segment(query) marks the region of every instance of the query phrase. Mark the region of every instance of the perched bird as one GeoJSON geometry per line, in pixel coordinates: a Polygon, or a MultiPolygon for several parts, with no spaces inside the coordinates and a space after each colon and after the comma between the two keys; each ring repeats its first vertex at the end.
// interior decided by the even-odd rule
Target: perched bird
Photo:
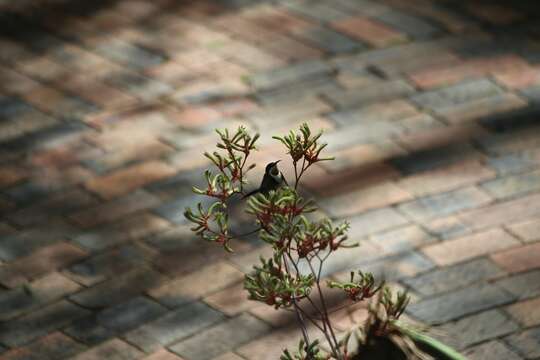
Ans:
{"type": "Polygon", "coordinates": [[[276,190],[277,189],[284,184],[287,185],[285,178],[279,170],[277,165],[280,161],[280,160],[267,164],[263,178],[260,187],[250,192],[243,197],[244,198],[248,197],[257,193],[260,193],[266,195],[272,190],[276,190]]]}

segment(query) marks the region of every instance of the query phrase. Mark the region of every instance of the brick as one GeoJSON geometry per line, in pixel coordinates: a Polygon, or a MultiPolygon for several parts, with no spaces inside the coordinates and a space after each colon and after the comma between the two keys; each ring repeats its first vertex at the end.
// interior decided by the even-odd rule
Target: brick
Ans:
{"type": "Polygon", "coordinates": [[[390,10],[392,11],[387,11],[380,14],[376,15],[376,19],[395,29],[400,31],[415,39],[427,39],[435,36],[441,31],[439,29],[428,22],[423,20],[419,17],[407,15],[406,13],[390,10]]]}
{"type": "Polygon", "coordinates": [[[70,267],[64,273],[71,278],[86,286],[90,286],[114,276],[124,273],[149,261],[155,256],[155,252],[142,245],[136,244],[128,244],[94,256],[70,267]]]}
{"type": "Polygon", "coordinates": [[[126,194],[140,187],[147,185],[152,182],[171,176],[175,173],[174,169],[164,163],[155,161],[152,161],[132,166],[128,168],[120,170],[105,176],[93,179],[86,183],[87,188],[105,198],[109,199],[126,194]]]}
{"type": "Polygon", "coordinates": [[[61,122],[56,125],[49,126],[34,132],[26,134],[26,136],[17,138],[3,144],[3,147],[12,151],[20,151],[23,149],[26,151],[34,150],[40,147],[56,146],[62,144],[78,139],[89,129],[80,122],[72,119],[70,122],[61,122]]]}
{"type": "Polygon", "coordinates": [[[73,360],[95,360],[107,358],[113,360],[125,360],[138,359],[144,354],[136,348],[119,339],[113,339],[91,349],[73,358],[73,360]]]}
{"type": "Polygon", "coordinates": [[[82,210],[70,216],[71,219],[81,226],[85,228],[117,220],[128,214],[154,207],[159,204],[158,198],[144,191],[137,191],[122,198],[119,198],[106,203],[82,210]]]}
{"type": "Polygon", "coordinates": [[[415,92],[414,88],[404,80],[396,79],[398,80],[388,80],[373,84],[367,87],[363,87],[361,92],[357,88],[331,91],[324,94],[326,98],[328,98],[330,102],[341,108],[344,108],[394,99],[407,96],[415,92]]]}
{"type": "MultiPolygon", "coordinates": [[[[152,189],[157,193],[167,194],[172,191],[175,197],[173,200],[164,202],[158,207],[154,208],[153,212],[167,220],[175,224],[182,224],[187,222],[183,214],[186,207],[192,207],[200,201],[205,208],[214,200],[207,198],[202,198],[192,192],[190,188],[184,187],[179,190],[178,189],[174,190],[175,182],[178,184],[177,180],[173,179],[170,183],[163,182],[159,185],[152,189]],[[179,194],[178,191],[182,191],[179,194]]],[[[194,186],[193,183],[188,186],[194,186]]]]}
{"type": "Polygon", "coordinates": [[[0,137],[0,142],[7,142],[11,140],[15,140],[30,133],[46,129],[54,125],[58,124],[58,120],[54,118],[34,110],[31,110],[19,116],[16,121],[6,121],[1,124],[0,129],[2,133],[0,137]]]}
{"type": "Polygon", "coordinates": [[[256,306],[256,302],[248,299],[248,293],[244,290],[243,283],[231,286],[225,289],[203,298],[204,302],[216,309],[229,316],[234,316],[246,311],[256,306]]]}
{"type": "Polygon", "coordinates": [[[526,15],[507,6],[496,4],[469,4],[467,7],[470,12],[475,16],[494,24],[504,25],[508,25],[517,21],[518,21],[526,15]]]}
{"type": "Polygon", "coordinates": [[[435,118],[430,115],[423,113],[419,114],[402,120],[401,124],[407,132],[407,134],[415,133],[421,131],[425,131],[435,129],[440,129],[444,128],[443,123],[439,120],[435,118]]]}
{"type": "Polygon", "coordinates": [[[449,323],[439,327],[438,326],[436,331],[440,331],[448,335],[452,339],[448,345],[460,350],[487,340],[491,340],[513,333],[519,329],[518,325],[499,310],[489,310],[459,320],[455,322],[449,323]]]}
{"type": "Polygon", "coordinates": [[[487,158],[487,164],[494,169],[501,175],[506,175],[523,172],[531,169],[540,164],[540,151],[536,150],[526,150],[521,152],[498,156],[497,155],[487,158]]]}
{"type": "Polygon", "coordinates": [[[215,50],[218,53],[229,58],[239,64],[255,71],[263,71],[278,67],[285,65],[285,61],[276,56],[271,54],[264,50],[240,41],[230,40],[215,50]]]}
{"type": "Polygon", "coordinates": [[[302,178],[301,184],[316,194],[325,197],[340,195],[350,192],[354,192],[363,189],[367,189],[380,183],[385,184],[390,183],[390,180],[399,176],[399,173],[389,165],[382,163],[376,163],[363,166],[358,166],[344,171],[328,173],[316,165],[311,167],[309,171],[302,178]]]}
{"type": "Polygon", "coordinates": [[[517,68],[499,71],[494,73],[494,77],[496,81],[502,84],[506,87],[512,89],[520,89],[527,88],[538,85],[540,82],[540,72],[538,68],[529,67],[527,68],[517,68]]]}
{"type": "Polygon", "coordinates": [[[88,193],[78,189],[61,191],[29,206],[23,208],[15,212],[8,216],[11,221],[21,226],[41,225],[50,222],[54,222],[55,217],[76,211],[94,204],[98,201],[88,193]]]}
{"type": "Polygon", "coordinates": [[[534,104],[538,104],[540,100],[540,85],[534,85],[523,89],[521,89],[520,94],[527,98],[530,102],[534,104]]]}
{"type": "MultiPolygon", "coordinates": [[[[469,144],[461,143],[430,147],[424,147],[424,143],[421,143],[422,139],[416,138],[419,143],[411,145],[415,148],[411,153],[404,155],[395,157],[388,162],[405,174],[411,174],[434,169],[446,166],[463,161],[470,162],[468,161],[478,160],[482,156],[469,144]]],[[[407,150],[414,140],[411,136],[404,146],[407,150]]]]}
{"type": "Polygon", "coordinates": [[[522,332],[517,334],[512,335],[506,338],[506,342],[521,355],[526,359],[536,359],[540,354],[540,350],[538,346],[540,342],[540,327],[536,327],[522,332]]]}
{"type": "Polygon", "coordinates": [[[135,69],[139,70],[162,63],[165,59],[162,55],[155,53],[136,45],[124,42],[118,39],[113,39],[107,42],[99,44],[94,50],[97,53],[113,61],[123,63],[135,69]]]}
{"type": "MultiPolygon", "coordinates": [[[[248,93],[248,88],[245,83],[237,79],[222,79],[224,80],[212,81],[205,81],[195,82],[189,86],[185,86],[171,94],[170,98],[175,103],[182,106],[186,106],[207,103],[233,97],[242,97],[248,93]]],[[[204,115],[200,111],[199,114],[190,114],[192,115],[200,116],[204,115]]],[[[212,114],[207,113],[206,116],[212,117],[212,114]]]]}
{"type": "Polygon", "coordinates": [[[475,187],[468,187],[441,194],[428,196],[399,205],[398,209],[410,217],[417,221],[426,221],[438,217],[451,214],[459,211],[482,206],[490,202],[490,198],[475,187]]]}
{"type": "Polygon", "coordinates": [[[435,109],[435,113],[444,118],[451,123],[463,123],[484,118],[495,117],[500,114],[504,114],[523,108],[527,107],[527,102],[513,94],[504,93],[486,97],[461,104],[435,109]]]}
{"type": "Polygon", "coordinates": [[[478,78],[490,74],[504,73],[508,71],[512,72],[517,70],[524,71],[530,68],[528,64],[521,58],[514,55],[505,55],[501,56],[496,56],[488,58],[481,58],[467,61],[455,64],[448,64],[451,66],[442,66],[425,69],[414,72],[410,75],[412,81],[422,88],[428,88],[451,85],[470,78],[478,78]]]}
{"type": "Polygon", "coordinates": [[[425,296],[431,296],[447,292],[476,283],[498,278],[505,273],[492,262],[485,258],[481,258],[467,262],[437,269],[427,273],[418,276],[414,278],[405,279],[404,283],[418,293],[425,296]]]}
{"type": "Polygon", "coordinates": [[[97,251],[129,241],[136,240],[158,233],[169,228],[170,224],[169,222],[157,216],[149,214],[144,213],[140,214],[135,214],[120,221],[103,227],[99,227],[94,230],[90,230],[70,236],[72,241],[84,248],[93,251],[97,251]]]}
{"type": "Polygon", "coordinates": [[[488,80],[484,79],[477,80],[473,80],[439,89],[426,92],[411,97],[412,100],[420,106],[430,109],[436,110],[441,108],[459,105],[477,99],[479,99],[497,95],[503,93],[503,90],[488,80]]]}
{"type": "Polygon", "coordinates": [[[257,92],[253,97],[263,106],[279,106],[287,103],[291,104],[291,100],[293,96],[298,101],[303,101],[316,98],[320,95],[334,91],[338,91],[340,88],[337,80],[329,74],[307,78],[303,80],[271,89],[257,92]]]}
{"type": "Polygon", "coordinates": [[[222,116],[218,111],[211,107],[207,106],[190,106],[192,107],[187,107],[180,111],[174,118],[175,122],[185,128],[195,128],[205,126],[213,123],[220,119],[222,116]]]}
{"type": "Polygon", "coordinates": [[[522,360],[515,352],[511,350],[505,345],[501,341],[493,340],[474,347],[466,351],[464,354],[468,359],[475,360],[479,360],[488,358],[495,360],[522,360]]]}
{"type": "Polygon", "coordinates": [[[273,360],[280,357],[285,348],[287,348],[291,351],[297,349],[299,341],[302,335],[296,325],[292,327],[286,327],[255,340],[236,349],[235,352],[246,359],[269,360],[273,360]]]}
{"type": "Polygon", "coordinates": [[[427,256],[439,265],[447,265],[456,263],[476,257],[485,255],[497,251],[509,248],[520,244],[512,236],[500,229],[493,229],[462,237],[452,240],[448,240],[441,243],[426,246],[422,250],[427,256]]]}
{"type": "Polygon", "coordinates": [[[383,250],[385,254],[394,254],[399,252],[411,250],[422,245],[434,242],[436,239],[416,225],[410,225],[385,232],[373,234],[369,237],[369,241],[383,250]]]}
{"type": "Polygon", "coordinates": [[[536,216],[540,213],[540,206],[538,202],[540,195],[533,194],[529,196],[507,201],[497,203],[483,208],[466,211],[458,215],[459,221],[466,226],[472,229],[480,229],[503,224],[509,224],[518,221],[536,216]]]}
{"type": "Polygon", "coordinates": [[[214,360],[241,360],[243,359],[239,356],[231,352],[227,352],[229,353],[226,353],[213,359],[214,360]]]}
{"type": "Polygon", "coordinates": [[[68,92],[75,93],[83,99],[102,108],[114,108],[132,105],[136,102],[135,98],[119,90],[107,85],[102,81],[86,74],[77,74],[63,77],[61,81],[57,81],[56,85],[63,90],[68,92]]]}
{"type": "Polygon", "coordinates": [[[70,296],[70,300],[87,308],[102,308],[120,303],[132,297],[140,294],[150,288],[159,286],[164,281],[164,277],[156,272],[146,268],[139,268],[120,275],[79,292],[70,296]]]}
{"type": "Polygon", "coordinates": [[[51,360],[70,357],[85,350],[85,346],[81,345],[70,338],[59,332],[54,332],[22,348],[16,348],[2,354],[2,359],[9,360],[38,360],[40,359],[51,360]]]}
{"type": "Polygon", "coordinates": [[[235,266],[245,273],[250,273],[253,269],[254,265],[260,262],[260,257],[267,258],[271,258],[273,255],[273,251],[271,247],[267,245],[257,246],[254,250],[248,252],[236,254],[231,257],[230,260],[235,266]]]}
{"type": "MultiPolygon", "coordinates": [[[[185,274],[196,269],[201,268],[209,262],[222,257],[223,253],[223,248],[211,242],[203,242],[190,230],[191,225],[184,224],[173,228],[155,235],[146,240],[149,245],[160,252],[158,257],[156,257],[154,263],[160,270],[168,274],[176,275],[185,274]],[[178,259],[182,255],[183,261],[179,263],[178,259]]],[[[236,250],[236,243],[232,246],[236,250]]]]}
{"type": "MultiPolygon", "coordinates": [[[[184,130],[179,130],[181,131],[176,131],[167,133],[162,135],[160,138],[168,144],[178,149],[184,150],[188,150],[198,147],[205,146],[205,149],[215,145],[217,139],[215,134],[203,133],[198,133],[188,132],[184,130]]],[[[182,178],[182,173],[178,175],[182,178]]],[[[170,180],[173,180],[177,177],[174,177],[170,180]]],[[[152,188],[153,184],[149,187],[152,188]]],[[[167,182],[167,180],[162,182],[167,182]]]]}
{"type": "Polygon", "coordinates": [[[174,354],[164,349],[162,349],[148,356],[143,358],[143,360],[182,360],[181,358],[174,354]]]}
{"type": "Polygon", "coordinates": [[[0,324],[0,341],[5,344],[11,347],[20,346],[61,327],[76,319],[88,314],[89,312],[66,301],[62,301],[51,305],[50,305],[30,314],[5,323],[0,324]]]}
{"type": "Polygon", "coordinates": [[[301,100],[293,102],[295,103],[287,102],[267,108],[262,108],[261,111],[255,113],[249,116],[250,120],[257,126],[262,129],[268,130],[273,129],[277,126],[279,127],[290,126],[291,122],[295,121],[304,120],[310,117],[312,118],[330,110],[330,106],[322,101],[315,99],[308,98],[301,100]]]}
{"type": "Polygon", "coordinates": [[[492,259],[499,265],[509,272],[520,272],[534,269],[540,267],[540,243],[535,243],[519,247],[496,253],[497,254],[492,255],[492,259]]]}
{"type": "Polygon", "coordinates": [[[540,146],[540,139],[538,136],[540,132],[540,127],[529,127],[525,129],[508,132],[498,133],[478,139],[479,144],[487,153],[495,155],[507,155],[507,153],[531,150],[540,146]]]}
{"type": "Polygon", "coordinates": [[[414,174],[411,176],[405,177],[398,182],[398,186],[412,194],[419,196],[423,196],[453,190],[464,186],[476,184],[481,181],[489,179],[495,176],[495,173],[490,169],[482,164],[478,161],[465,161],[429,171],[414,174]]]}
{"type": "Polygon", "coordinates": [[[495,179],[490,181],[485,182],[480,186],[497,199],[504,199],[521,195],[536,191],[540,189],[540,171],[534,171],[525,173],[495,179]]]}
{"type": "MultiPolygon", "coordinates": [[[[432,270],[435,266],[433,262],[418,252],[404,252],[399,254],[387,257],[362,266],[362,271],[370,272],[378,279],[384,279],[390,281],[398,280],[409,277],[412,277],[420,273],[432,270]]],[[[341,280],[346,281],[347,276],[351,276],[349,271],[341,280]]]]}
{"type": "Polygon", "coordinates": [[[312,4],[303,2],[289,2],[285,4],[291,11],[295,12],[312,19],[325,22],[329,22],[347,17],[347,12],[325,3],[316,3],[312,4]]]}
{"type": "Polygon", "coordinates": [[[408,306],[407,311],[410,315],[422,321],[432,324],[439,324],[454,320],[470,314],[505,304],[513,301],[514,297],[496,287],[489,285],[482,284],[467,287],[460,290],[423,300],[408,306]]]}
{"type": "Polygon", "coordinates": [[[23,101],[15,97],[5,96],[0,96],[0,103],[2,106],[2,110],[0,110],[0,119],[5,120],[16,119],[18,116],[23,115],[28,112],[33,108],[23,101]]]}
{"type": "Polygon", "coordinates": [[[76,97],[70,96],[52,88],[42,87],[34,90],[28,93],[24,94],[24,99],[31,104],[40,110],[51,115],[67,119],[80,118],[97,110],[96,106],[76,97]]]}
{"type": "Polygon", "coordinates": [[[212,106],[215,109],[220,112],[221,115],[225,117],[232,117],[245,115],[255,112],[259,107],[255,102],[250,99],[246,98],[233,98],[231,99],[223,99],[213,103],[212,106]]]}
{"type": "Polygon", "coordinates": [[[255,307],[250,310],[249,313],[271,325],[273,327],[277,329],[282,329],[297,324],[298,319],[294,313],[288,312],[281,312],[277,311],[273,308],[264,303],[257,303],[255,307]]]}
{"type": "Polygon", "coordinates": [[[330,66],[323,62],[315,60],[311,60],[284,67],[271,70],[266,72],[262,72],[254,75],[250,78],[250,83],[258,90],[267,90],[305,79],[311,77],[323,75],[330,73],[332,70],[330,66]]]}
{"type": "Polygon", "coordinates": [[[360,40],[375,47],[384,47],[405,41],[408,37],[404,34],[396,31],[380,23],[362,16],[343,19],[332,23],[332,26],[339,31],[352,37],[360,40]]]}
{"type": "Polygon", "coordinates": [[[30,77],[35,78],[41,81],[45,82],[49,82],[53,81],[58,78],[66,77],[68,71],[64,67],[48,58],[48,57],[35,57],[16,63],[16,69],[22,73],[30,77]]]}
{"type": "Polygon", "coordinates": [[[101,112],[92,116],[85,118],[86,123],[95,128],[109,130],[105,132],[88,134],[87,138],[89,142],[98,146],[106,150],[121,150],[126,144],[130,144],[134,145],[151,140],[155,140],[155,134],[169,129],[173,127],[170,121],[170,111],[159,110],[155,105],[149,105],[141,108],[137,107],[129,107],[125,109],[113,109],[101,112]],[[130,131],[130,137],[125,136],[126,131],[130,131]]]}
{"type": "Polygon", "coordinates": [[[247,19],[256,23],[261,24],[276,31],[284,33],[294,32],[295,31],[309,26],[311,23],[292,13],[283,9],[262,5],[264,6],[258,6],[243,12],[247,19]]]}
{"type": "Polygon", "coordinates": [[[85,160],[84,165],[90,168],[95,172],[99,174],[102,174],[118,168],[124,165],[127,165],[138,162],[154,160],[162,157],[172,152],[172,148],[160,142],[153,140],[149,141],[142,141],[135,144],[127,144],[110,152],[108,152],[97,158],[85,160]]]}
{"type": "Polygon", "coordinates": [[[510,232],[518,237],[522,240],[526,242],[534,242],[540,239],[540,219],[532,219],[532,220],[521,222],[507,226],[510,232]]]}
{"type": "Polygon", "coordinates": [[[227,263],[219,262],[218,263],[210,265],[202,269],[177,279],[170,283],[167,283],[160,287],[151,290],[149,294],[163,304],[170,307],[175,307],[196,300],[201,297],[232,284],[239,282],[243,279],[243,274],[227,263]],[[213,279],[209,283],[208,279],[213,279]]]}
{"type": "Polygon", "coordinates": [[[20,181],[28,177],[29,173],[27,170],[22,167],[9,165],[3,165],[0,169],[0,186],[3,188],[15,184],[20,181]]]}
{"type": "MultiPolygon", "coordinates": [[[[441,152],[441,161],[448,155],[446,150],[451,150],[458,152],[456,148],[458,146],[464,149],[461,153],[463,157],[475,157],[475,151],[466,142],[486,135],[487,133],[483,128],[475,124],[454,124],[456,125],[434,127],[421,131],[413,132],[400,136],[400,141],[405,149],[418,153],[418,157],[429,155],[433,152],[441,152]],[[456,144],[455,139],[461,139],[456,144]]],[[[421,158],[425,161],[431,160],[431,162],[436,159],[426,158],[421,158]]],[[[417,154],[412,154],[413,160],[417,154]]],[[[423,168],[419,164],[417,168],[423,168]]]]}
{"type": "MultiPolygon", "coordinates": [[[[73,166],[68,168],[58,169],[50,167],[36,164],[37,167],[43,166],[40,171],[36,171],[33,179],[11,188],[6,192],[8,197],[16,202],[19,207],[23,207],[28,205],[33,204],[46,200],[47,196],[54,198],[60,199],[64,196],[73,198],[82,202],[87,201],[91,202],[94,200],[86,194],[79,191],[69,191],[72,187],[82,183],[93,176],[91,172],[80,166],[73,166]]],[[[32,222],[33,221],[40,222],[40,217],[36,213],[36,217],[26,221],[32,222]]]]}
{"type": "Polygon", "coordinates": [[[339,125],[343,127],[349,127],[354,124],[361,118],[363,122],[370,123],[381,121],[392,123],[400,123],[404,119],[418,114],[418,110],[409,102],[402,100],[393,100],[389,102],[383,102],[367,105],[359,108],[344,110],[332,113],[328,116],[339,125]]]}
{"type": "Polygon", "coordinates": [[[380,209],[369,211],[360,215],[347,219],[350,224],[350,237],[360,238],[370,234],[400,226],[408,223],[407,219],[405,218],[392,208],[383,208],[385,209],[380,209]]]}
{"type": "Polygon", "coordinates": [[[409,200],[413,197],[410,194],[399,188],[392,182],[387,182],[379,185],[375,185],[365,189],[361,189],[350,193],[341,195],[326,199],[320,200],[320,206],[333,216],[338,217],[350,216],[364,211],[387,206],[409,200]]]}
{"type": "Polygon", "coordinates": [[[80,342],[89,346],[99,344],[111,339],[118,335],[114,330],[106,328],[98,322],[96,314],[91,314],[91,315],[80,318],[74,321],[67,327],[63,329],[63,332],[80,342]]]}
{"type": "Polygon", "coordinates": [[[111,329],[119,333],[122,333],[138,327],[159,317],[167,312],[167,309],[153,301],[143,297],[136,297],[128,301],[103,310],[97,317],[98,322],[106,328],[111,329]]]}
{"type": "Polygon", "coordinates": [[[345,53],[364,49],[366,47],[360,43],[349,38],[348,37],[324,27],[312,27],[295,33],[295,36],[302,40],[304,40],[325,51],[331,53],[345,53]]]}
{"type": "Polygon", "coordinates": [[[538,296],[540,295],[540,282],[537,280],[540,279],[540,270],[534,270],[529,272],[518,274],[499,280],[495,284],[509,292],[515,296],[519,299],[522,300],[538,296]]]}
{"type": "Polygon", "coordinates": [[[540,301],[540,297],[532,299],[513,304],[507,307],[506,310],[515,320],[525,327],[531,327],[540,325],[540,313],[539,309],[540,301]]]}
{"type": "Polygon", "coordinates": [[[0,67],[0,73],[2,77],[6,82],[2,85],[2,89],[8,94],[21,95],[38,87],[39,83],[22,74],[19,73],[14,70],[2,67],[0,67]]]}
{"type": "MultiPolygon", "coordinates": [[[[387,59],[384,58],[376,62],[371,69],[384,75],[387,77],[396,77],[405,74],[415,73],[421,69],[437,68],[459,63],[460,59],[448,50],[444,49],[433,49],[430,57],[420,57],[416,62],[404,62],[399,60],[403,57],[395,58],[391,57],[387,59]]],[[[416,84],[412,82],[410,84],[416,84]]]]}
{"type": "Polygon", "coordinates": [[[291,62],[295,62],[307,60],[315,60],[321,58],[323,54],[321,50],[291,38],[292,37],[280,37],[267,43],[262,43],[262,47],[267,51],[291,62]]]}
{"type": "MultiPolygon", "coordinates": [[[[381,172],[385,172],[391,177],[397,177],[398,173],[396,170],[392,176],[392,168],[381,163],[385,160],[398,155],[403,155],[404,151],[400,146],[393,142],[381,142],[379,143],[361,144],[336,151],[332,150],[335,146],[330,147],[329,151],[335,158],[334,160],[321,163],[321,166],[332,173],[341,172],[340,177],[344,177],[343,170],[350,170],[350,172],[359,173],[355,170],[360,167],[366,170],[367,175],[374,175],[368,169],[373,168],[381,172]]],[[[331,193],[335,192],[325,186],[319,185],[320,177],[313,181],[312,187],[309,180],[303,181],[305,186],[325,189],[331,193]]],[[[321,192],[326,194],[326,191],[321,192]]]]}
{"type": "Polygon", "coordinates": [[[172,346],[171,350],[183,357],[187,359],[195,359],[208,360],[233,349],[243,344],[259,337],[270,331],[270,327],[267,324],[248,314],[244,314],[239,316],[205,330],[186,340],[180,342],[172,346]],[[210,345],[208,339],[213,339],[210,345]]]}
{"type": "Polygon", "coordinates": [[[9,261],[25,256],[31,255],[31,253],[40,248],[54,243],[63,239],[74,231],[72,227],[62,222],[50,222],[49,224],[41,226],[29,228],[18,232],[3,236],[2,242],[0,242],[0,260],[9,261]]]}
{"type": "Polygon", "coordinates": [[[104,81],[108,84],[137,98],[144,101],[153,101],[160,97],[167,96],[173,92],[173,88],[167,84],[135,73],[124,70],[114,72],[106,77],[104,81]]]}
{"type": "Polygon", "coordinates": [[[55,244],[48,246],[42,248],[25,257],[19,259],[1,268],[0,273],[0,282],[10,287],[17,286],[25,279],[33,279],[45,275],[58,269],[62,268],[87,256],[87,253],[75,246],[66,242],[60,242],[55,244]]]}
{"type": "Polygon", "coordinates": [[[80,286],[72,281],[57,273],[53,273],[37,280],[29,284],[24,288],[20,287],[0,293],[0,320],[5,321],[19,315],[30,311],[66,296],[79,290],[80,286]]]}
{"type": "Polygon", "coordinates": [[[161,346],[166,346],[188,337],[197,333],[206,327],[224,320],[224,316],[218,312],[199,302],[195,302],[181,307],[174,311],[169,313],[158,319],[144,325],[128,333],[124,337],[126,340],[147,352],[158,350],[161,346]]]}
{"type": "Polygon", "coordinates": [[[48,149],[33,153],[31,157],[31,164],[35,166],[41,166],[62,169],[76,169],[79,162],[89,157],[101,155],[101,151],[86,143],[74,142],[64,144],[48,149]]]}

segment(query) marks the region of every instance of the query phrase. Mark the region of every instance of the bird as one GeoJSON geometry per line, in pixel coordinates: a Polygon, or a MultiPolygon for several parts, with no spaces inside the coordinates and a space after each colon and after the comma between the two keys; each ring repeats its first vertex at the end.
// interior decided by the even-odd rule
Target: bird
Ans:
{"type": "Polygon", "coordinates": [[[260,193],[266,196],[270,191],[278,189],[281,185],[288,185],[285,178],[279,169],[277,165],[281,160],[276,161],[268,163],[266,166],[264,175],[260,186],[256,189],[243,196],[245,198],[255,194],[260,193]]]}

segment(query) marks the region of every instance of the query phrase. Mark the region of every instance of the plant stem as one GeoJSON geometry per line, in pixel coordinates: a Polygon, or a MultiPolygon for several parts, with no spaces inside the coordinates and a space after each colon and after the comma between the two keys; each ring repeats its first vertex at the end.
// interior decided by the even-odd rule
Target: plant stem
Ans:
{"type": "Polygon", "coordinates": [[[321,314],[323,318],[322,321],[326,323],[330,332],[330,335],[332,339],[333,345],[331,341],[329,344],[336,359],[341,360],[342,358],[339,349],[339,344],[337,340],[329,318],[326,304],[322,290],[320,286],[320,278],[316,274],[310,259],[306,258],[307,262],[312,273],[316,278],[316,285],[321,303],[323,311],[322,310],[321,314]]]}

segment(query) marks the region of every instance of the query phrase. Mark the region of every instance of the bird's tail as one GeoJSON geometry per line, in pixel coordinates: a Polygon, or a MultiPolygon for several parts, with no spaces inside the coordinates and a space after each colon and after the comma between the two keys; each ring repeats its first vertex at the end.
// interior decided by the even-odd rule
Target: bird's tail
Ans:
{"type": "Polygon", "coordinates": [[[252,191],[243,196],[242,199],[244,199],[257,193],[260,192],[260,189],[256,189],[252,191]]]}

